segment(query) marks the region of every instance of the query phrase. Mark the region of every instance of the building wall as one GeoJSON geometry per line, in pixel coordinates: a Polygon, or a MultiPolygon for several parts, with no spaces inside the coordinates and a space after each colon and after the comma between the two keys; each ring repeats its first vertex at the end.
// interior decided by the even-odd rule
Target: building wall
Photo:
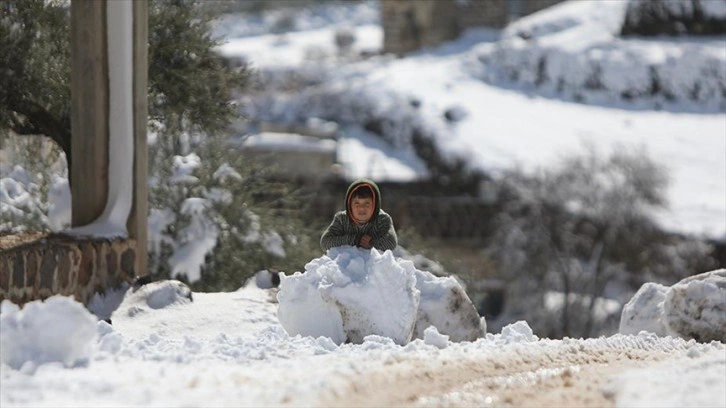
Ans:
{"type": "Polygon", "coordinates": [[[457,16],[456,2],[450,1],[416,1],[394,0],[383,0],[381,7],[384,36],[384,51],[397,54],[401,54],[428,46],[432,46],[457,37],[461,30],[457,16]]]}
{"type": "Polygon", "coordinates": [[[562,1],[563,0],[381,0],[381,19],[384,32],[384,52],[400,55],[426,47],[435,46],[443,42],[455,39],[466,28],[481,26],[500,28],[505,26],[511,18],[530,14],[562,1]]]}

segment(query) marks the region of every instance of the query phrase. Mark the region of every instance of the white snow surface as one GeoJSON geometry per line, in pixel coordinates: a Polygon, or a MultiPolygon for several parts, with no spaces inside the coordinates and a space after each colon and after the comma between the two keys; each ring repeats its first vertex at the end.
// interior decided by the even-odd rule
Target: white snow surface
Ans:
{"type": "MultiPolygon", "coordinates": [[[[256,288],[252,282],[232,293],[193,293],[178,281],[162,281],[128,289],[121,305],[112,313],[112,325],[99,320],[74,300],[59,296],[26,304],[22,309],[6,300],[2,303],[0,317],[0,405],[4,407],[35,406],[41,407],[150,406],[314,406],[322,404],[324,396],[345,391],[341,377],[355,378],[384,370],[392,363],[417,360],[454,361],[475,355],[507,356],[518,359],[542,353],[550,358],[569,355],[587,347],[629,353],[635,351],[661,351],[676,356],[666,362],[653,362],[612,377],[605,392],[613,396],[617,406],[723,406],[726,387],[726,345],[720,342],[700,343],[675,337],[660,337],[647,332],[590,339],[540,340],[523,320],[505,327],[500,334],[489,334],[472,342],[453,342],[433,327],[426,328],[423,337],[401,346],[388,336],[368,335],[358,344],[338,344],[329,337],[289,335],[277,319],[278,305],[274,303],[275,291],[256,288]]],[[[388,322],[396,310],[380,306],[381,298],[374,290],[361,289],[356,297],[367,311],[383,314],[372,318],[388,322]]],[[[384,290],[407,292],[413,283],[408,275],[381,274],[377,277],[390,287],[384,290]]],[[[528,373],[533,380],[549,376],[547,369],[528,373]]],[[[328,316],[308,316],[306,321],[325,320],[328,316]]],[[[331,268],[330,262],[317,260],[321,268],[331,268]]],[[[352,277],[338,276],[340,280],[352,281],[352,277]]],[[[351,255],[348,261],[355,263],[360,261],[351,255]]],[[[388,255],[378,255],[380,263],[388,255]]],[[[294,277],[287,277],[288,285],[294,277]]]]}

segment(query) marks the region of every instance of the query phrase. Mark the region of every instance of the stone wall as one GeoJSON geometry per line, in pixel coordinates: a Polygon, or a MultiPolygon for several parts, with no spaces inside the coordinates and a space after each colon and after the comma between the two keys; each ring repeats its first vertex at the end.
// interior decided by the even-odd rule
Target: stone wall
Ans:
{"type": "Polygon", "coordinates": [[[88,304],[94,294],[112,288],[118,288],[122,283],[131,281],[135,276],[135,240],[80,239],[56,234],[35,233],[0,237],[0,301],[8,299],[17,304],[23,304],[29,301],[43,299],[57,294],[71,296],[83,304],[88,304]]]}

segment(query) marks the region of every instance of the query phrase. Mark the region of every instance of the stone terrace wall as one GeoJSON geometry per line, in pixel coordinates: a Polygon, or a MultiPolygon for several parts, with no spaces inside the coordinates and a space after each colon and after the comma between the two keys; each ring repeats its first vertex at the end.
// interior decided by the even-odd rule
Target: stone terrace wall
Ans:
{"type": "Polygon", "coordinates": [[[78,301],[87,305],[95,293],[118,287],[124,282],[129,282],[135,277],[135,240],[78,239],[61,235],[37,234],[6,236],[0,238],[0,300],[8,299],[17,304],[23,304],[29,301],[43,299],[57,294],[61,295],[72,296],[78,301]]]}

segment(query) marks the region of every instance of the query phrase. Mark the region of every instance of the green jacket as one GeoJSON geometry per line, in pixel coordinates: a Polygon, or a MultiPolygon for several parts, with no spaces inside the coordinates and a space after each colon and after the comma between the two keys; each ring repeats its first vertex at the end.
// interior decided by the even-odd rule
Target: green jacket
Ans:
{"type": "Polygon", "coordinates": [[[372,246],[379,250],[394,250],[397,245],[397,238],[392,219],[389,214],[381,209],[381,197],[379,188],[373,181],[366,179],[360,179],[355,181],[348,187],[345,199],[346,210],[335,214],[331,223],[323,233],[320,242],[322,250],[326,251],[333,247],[349,245],[356,247],[362,236],[367,234],[372,237],[372,246]],[[373,215],[366,224],[359,225],[349,217],[350,209],[351,194],[360,184],[368,184],[373,190],[375,203],[373,215]]]}

